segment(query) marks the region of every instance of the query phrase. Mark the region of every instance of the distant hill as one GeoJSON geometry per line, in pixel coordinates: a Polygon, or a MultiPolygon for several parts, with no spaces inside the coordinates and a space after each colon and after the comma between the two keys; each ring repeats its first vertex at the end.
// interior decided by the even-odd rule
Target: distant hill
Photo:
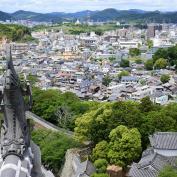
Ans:
{"type": "Polygon", "coordinates": [[[20,10],[16,12],[10,14],[0,11],[0,20],[3,21],[12,19],[21,20],[29,20],[41,22],[60,22],[68,20],[68,21],[77,20],[75,19],[85,20],[89,17],[91,20],[96,21],[110,21],[115,20],[120,21],[131,22],[129,21],[138,22],[146,22],[144,23],[156,22],[163,23],[161,22],[173,23],[177,23],[177,12],[166,12],[166,13],[158,11],[145,11],[137,9],[123,10],[118,10],[111,8],[100,11],[89,11],[89,10],[72,13],[57,12],[47,13],[39,13],[27,11],[20,10]]]}
{"type": "Polygon", "coordinates": [[[28,20],[42,22],[60,22],[65,20],[82,19],[86,19],[88,15],[89,16],[92,15],[98,11],[89,11],[89,10],[77,12],[75,13],[69,13],[59,12],[45,13],[40,13],[29,11],[20,10],[13,13],[7,13],[0,11],[0,21],[13,20],[28,20]]]}
{"type": "Polygon", "coordinates": [[[69,17],[80,18],[86,18],[91,15],[95,14],[97,11],[93,11],[85,10],[87,11],[82,11],[74,13],[66,13],[65,15],[69,17]]]}
{"type": "Polygon", "coordinates": [[[97,11],[89,11],[89,10],[77,12],[76,13],[72,13],[56,12],[48,13],[44,14],[42,13],[38,13],[27,11],[20,10],[20,11],[15,12],[11,14],[14,19],[21,20],[25,20],[40,21],[44,21],[48,22],[51,21],[56,22],[60,22],[64,20],[68,20],[77,19],[85,18],[89,15],[87,14],[91,15],[95,13],[97,11]]]}
{"type": "Polygon", "coordinates": [[[105,10],[97,12],[91,16],[91,19],[95,21],[105,21],[114,20],[125,21],[146,22],[156,22],[160,23],[164,22],[169,23],[177,23],[177,12],[168,12],[164,13],[159,11],[145,11],[133,9],[129,10],[123,10],[109,9],[105,9],[105,10]]]}
{"type": "Polygon", "coordinates": [[[10,14],[0,11],[0,21],[2,21],[11,20],[12,18],[12,16],[10,14]]]}
{"type": "Polygon", "coordinates": [[[26,20],[29,19],[34,18],[39,15],[43,15],[42,14],[34,12],[20,10],[18,11],[17,11],[11,14],[11,17],[12,15],[14,19],[22,20],[26,20]]]}
{"type": "Polygon", "coordinates": [[[107,21],[111,19],[112,20],[116,20],[116,19],[118,15],[118,11],[115,9],[106,9],[102,11],[99,11],[91,16],[91,19],[95,21],[107,21]]]}
{"type": "Polygon", "coordinates": [[[25,11],[21,10],[16,12],[15,12],[11,14],[12,17],[17,20],[28,20],[41,22],[45,21],[46,22],[59,22],[63,19],[60,18],[61,15],[58,15],[62,13],[45,13],[47,14],[38,13],[29,11],[25,11]]]}
{"type": "Polygon", "coordinates": [[[129,11],[142,14],[146,13],[146,11],[138,9],[130,9],[129,11]]]}

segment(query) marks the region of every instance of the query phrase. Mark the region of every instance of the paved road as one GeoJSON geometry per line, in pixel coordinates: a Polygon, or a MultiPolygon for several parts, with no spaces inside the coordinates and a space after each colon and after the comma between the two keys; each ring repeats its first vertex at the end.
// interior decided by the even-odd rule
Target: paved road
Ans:
{"type": "Polygon", "coordinates": [[[31,119],[44,127],[48,129],[53,131],[57,131],[67,135],[68,136],[73,137],[73,132],[67,130],[62,128],[60,128],[54,125],[40,117],[33,113],[29,111],[27,111],[26,114],[27,118],[30,119],[31,119]]]}

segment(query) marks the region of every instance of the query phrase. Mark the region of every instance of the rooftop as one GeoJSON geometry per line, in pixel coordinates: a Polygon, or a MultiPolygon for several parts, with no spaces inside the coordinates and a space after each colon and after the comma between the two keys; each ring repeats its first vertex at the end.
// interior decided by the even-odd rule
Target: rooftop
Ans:
{"type": "Polygon", "coordinates": [[[156,149],[162,149],[173,150],[177,150],[177,132],[159,132],[157,133],[156,133],[152,135],[149,137],[150,141],[152,147],[156,149]]]}

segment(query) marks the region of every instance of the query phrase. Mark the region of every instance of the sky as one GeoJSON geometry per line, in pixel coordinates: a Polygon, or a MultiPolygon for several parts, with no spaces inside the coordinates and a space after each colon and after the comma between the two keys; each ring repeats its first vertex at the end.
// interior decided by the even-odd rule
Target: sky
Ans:
{"type": "Polygon", "coordinates": [[[134,9],[150,10],[171,11],[177,11],[177,0],[0,0],[0,10],[6,12],[14,12],[18,10],[23,10],[39,12],[45,13],[50,12],[75,12],[85,10],[102,10],[108,8],[113,8],[121,10],[134,9]]]}

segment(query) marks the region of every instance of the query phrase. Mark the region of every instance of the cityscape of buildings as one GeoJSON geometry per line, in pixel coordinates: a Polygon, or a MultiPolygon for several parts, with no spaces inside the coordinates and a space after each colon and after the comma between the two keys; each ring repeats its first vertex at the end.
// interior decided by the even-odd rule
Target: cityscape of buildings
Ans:
{"type": "MultiPolygon", "coordinates": [[[[14,60],[14,65],[19,72],[28,75],[32,75],[36,77],[38,81],[35,85],[43,89],[57,89],[63,92],[74,92],[79,98],[88,100],[103,101],[130,100],[140,101],[144,97],[149,96],[153,102],[163,105],[172,102],[176,102],[177,84],[177,76],[173,67],[165,69],[154,69],[154,71],[147,71],[144,63],[152,58],[153,54],[160,48],[166,48],[177,45],[177,25],[173,24],[150,24],[147,29],[142,29],[132,26],[128,28],[124,28],[111,31],[106,31],[103,35],[99,36],[92,32],[90,34],[84,33],[77,35],[73,35],[67,34],[61,29],[57,32],[53,30],[49,32],[50,31],[45,30],[37,32],[33,32],[32,36],[38,40],[38,43],[11,43],[12,53],[14,60]],[[138,58],[143,59],[143,62],[137,64],[135,57],[130,56],[130,48],[138,48],[140,51],[138,58]],[[170,74],[170,81],[164,84],[160,81],[160,77],[165,74],[170,74]],[[121,61],[130,59],[130,64],[125,67],[121,67],[121,61]],[[127,76],[123,76],[119,79],[118,75],[123,71],[127,71],[131,74],[127,76]],[[152,47],[148,47],[147,40],[152,40],[152,47]],[[104,82],[110,79],[110,82],[106,84],[104,82]]],[[[4,39],[1,44],[0,52],[2,59],[5,55],[6,40],[4,39]]],[[[5,61],[1,60],[2,65],[5,61]]]]}

